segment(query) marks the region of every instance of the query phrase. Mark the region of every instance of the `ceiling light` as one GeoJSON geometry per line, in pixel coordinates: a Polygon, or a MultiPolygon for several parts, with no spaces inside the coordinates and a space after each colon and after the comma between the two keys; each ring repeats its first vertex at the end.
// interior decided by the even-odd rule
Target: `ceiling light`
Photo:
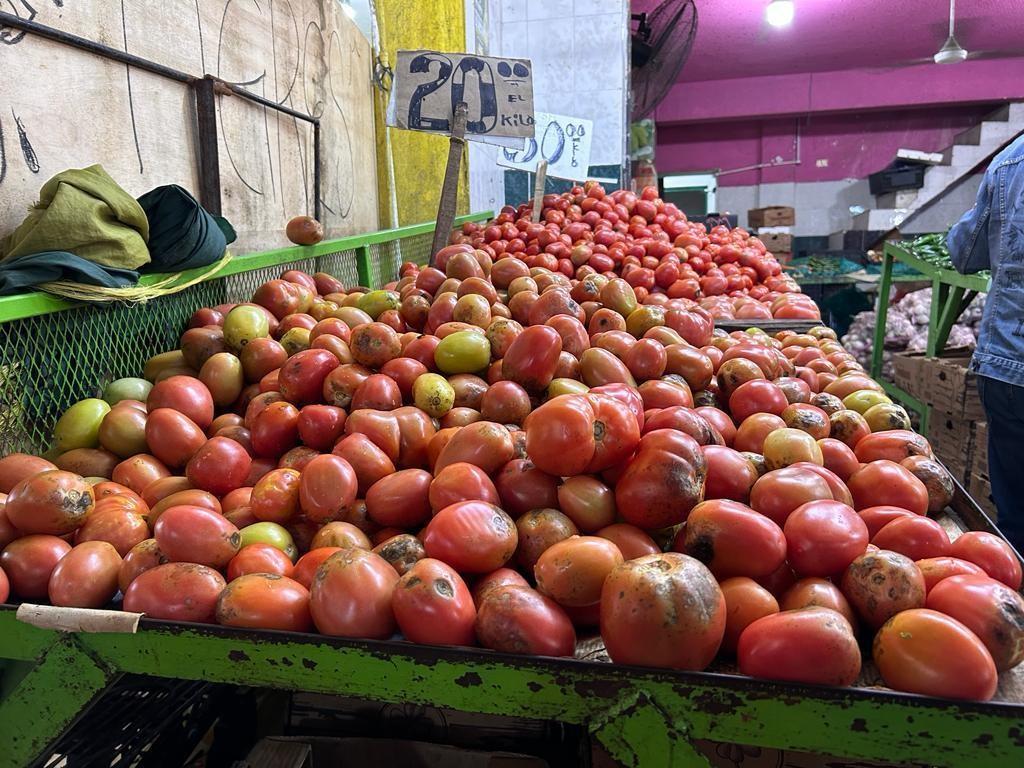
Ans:
{"type": "Polygon", "coordinates": [[[772,0],[767,7],[766,12],[766,19],[769,24],[775,27],[780,27],[787,26],[792,23],[794,16],[795,9],[793,0],[772,0]]]}

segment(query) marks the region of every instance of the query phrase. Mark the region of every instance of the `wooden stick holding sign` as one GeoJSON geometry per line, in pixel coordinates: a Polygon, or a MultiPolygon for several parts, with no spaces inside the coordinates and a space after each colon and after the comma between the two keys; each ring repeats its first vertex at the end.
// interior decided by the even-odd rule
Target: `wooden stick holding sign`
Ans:
{"type": "Polygon", "coordinates": [[[534,198],[532,216],[532,222],[539,222],[541,213],[548,165],[548,160],[541,160],[537,167],[534,188],[534,198]]]}
{"type": "Polygon", "coordinates": [[[467,122],[468,108],[466,103],[461,101],[455,106],[452,130],[450,139],[449,152],[434,232],[429,264],[433,267],[435,255],[446,245],[455,217],[458,183],[467,122]]]}

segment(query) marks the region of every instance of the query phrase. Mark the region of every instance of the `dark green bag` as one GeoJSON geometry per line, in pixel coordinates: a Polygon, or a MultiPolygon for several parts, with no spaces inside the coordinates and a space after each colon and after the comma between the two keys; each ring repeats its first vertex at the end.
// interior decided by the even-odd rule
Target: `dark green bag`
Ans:
{"type": "Polygon", "coordinates": [[[210,265],[223,258],[227,245],[236,240],[236,233],[226,219],[210,215],[189,192],[174,184],[156,188],[137,199],[150,223],[149,247],[151,262],[144,268],[143,272],[177,272],[210,265]]]}

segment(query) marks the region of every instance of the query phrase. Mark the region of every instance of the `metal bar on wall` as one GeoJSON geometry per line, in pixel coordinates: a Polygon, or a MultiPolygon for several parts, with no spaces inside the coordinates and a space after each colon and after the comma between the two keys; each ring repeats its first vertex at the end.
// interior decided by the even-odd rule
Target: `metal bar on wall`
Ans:
{"type": "Polygon", "coordinates": [[[222,211],[220,190],[219,155],[215,91],[215,82],[211,77],[193,81],[192,85],[195,95],[195,103],[198,131],[199,169],[199,198],[202,205],[207,211],[216,216],[220,216],[222,211]]]}

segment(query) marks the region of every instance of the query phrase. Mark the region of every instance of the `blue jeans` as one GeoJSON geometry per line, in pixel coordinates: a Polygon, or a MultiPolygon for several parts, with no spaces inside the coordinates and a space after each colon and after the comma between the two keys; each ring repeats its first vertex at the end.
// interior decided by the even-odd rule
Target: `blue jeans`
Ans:
{"type": "Polygon", "coordinates": [[[978,375],[977,380],[980,397],[987,416],[989,473],[993,496],[998,512],[998,527],[1019,552],[1024,552],[1024,468],[1021,464],[1021,457],[1024,452],[1024,387],[1014,385],[992,378],[978,375]]]}

